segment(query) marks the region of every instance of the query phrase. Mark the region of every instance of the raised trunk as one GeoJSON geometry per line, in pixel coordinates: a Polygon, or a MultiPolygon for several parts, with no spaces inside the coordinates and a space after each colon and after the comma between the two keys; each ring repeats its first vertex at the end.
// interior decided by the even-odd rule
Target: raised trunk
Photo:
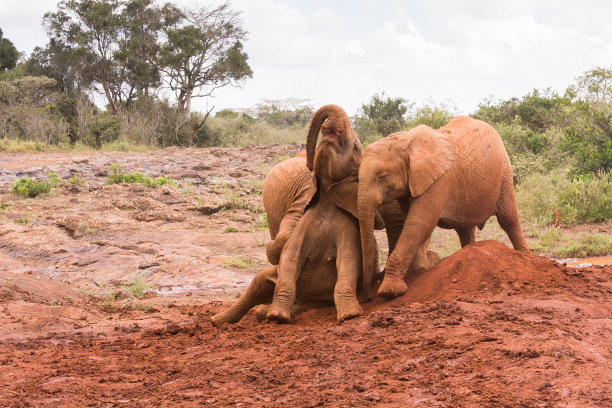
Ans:
{"type": "MultiPolygon", "coordinates": [[[[307,166],[312,172],[314,163],[314,156],[316,148],[316,145],[320,129],[323,124],[328,118],[337,125],[336,127],[340,126],[345,127],[344,121],[339,120],[340,116],[346,116],[346,113],[339,106],[333,105],[325,105],[316,112],[311,121],[307,138],[307,144],[306,148],[307,156],[307,166]]],[[[335,129],[337,134],[343,134],[347,129],[335,129]]]]}
{"type": "Polygon", "coordinates": [[[363,285],[364,293],[368,293],[373,280],[373,276],[377,268],[378,255],[376,249],[377,247],[374,232],[374,224],[376,205],[375,200],[362,192],[362,187],[360,184],[357,207],[358,212],[361,242],[362,249],[363,271],[363,285]]]}

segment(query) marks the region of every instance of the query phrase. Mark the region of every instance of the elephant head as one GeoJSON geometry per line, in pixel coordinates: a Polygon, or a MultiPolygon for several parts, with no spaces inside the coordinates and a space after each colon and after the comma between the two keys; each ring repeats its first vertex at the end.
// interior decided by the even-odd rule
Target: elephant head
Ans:
{"type": "Polygon", "coordinates": [[[307,167],[312,170],[321,184],[318,188],[324,188],[330,199],[334,204],[356,216],[357,175],[362,156],[362,145],[351,126],[346,112],[340,107],[336,105],[325,105],[316,112],[311,121],[307,139],[306,151],[307,155],[307,167]],[[319,132],[322,134],[321,141],[317,144],[319,132]],[[351,198],[347,200],[347,192],[351,192],[351,198]]]}
{"type": "MultiPolygon", "coordinates": [[[[366,148],[358,174],[359,179],[357,205],[362,247],[364,271],[370,271],[378,260],[372,255],[375,245],[374,226],[377,208],[382,204],[403,197],[417,197],[422,194],[440,177],[449,170],[454,159],[453,147],[445,135],[425,125],[421,125],[407,132],[399,132],[388,136],[373,143],[366,148]]],[[[368,278],[364,273],[364,286],[368,284],[368,278]]],[[[404,199],[402,203],[409,201],[404,199]]]]}

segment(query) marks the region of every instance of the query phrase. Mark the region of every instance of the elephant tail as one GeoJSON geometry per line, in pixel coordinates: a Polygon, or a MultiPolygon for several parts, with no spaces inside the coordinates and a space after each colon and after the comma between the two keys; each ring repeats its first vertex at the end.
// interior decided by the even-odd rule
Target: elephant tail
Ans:
{"type": "Polygon", "coordinates": [[[350,126],[346,112],[339,106],[330,104],[322,107],[315,113],[311,121],[307,138],[306,153],[307,151],[307,166],[312,172],[314,163],[314,158],[318,136],[322,126],[325,133],[333,133],[342,138],[346,133],[347,129],[347,125],[350,126]],[[323,127],[323,123],[329,119],[329,121],[323,127]]]}

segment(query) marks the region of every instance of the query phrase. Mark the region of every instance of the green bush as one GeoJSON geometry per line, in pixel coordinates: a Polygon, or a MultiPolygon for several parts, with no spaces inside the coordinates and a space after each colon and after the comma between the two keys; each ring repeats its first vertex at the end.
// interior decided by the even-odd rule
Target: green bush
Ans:
{"type": "Polygon", "coordinates": [[[562,229],[549,227],[545,229],[534,242],[534,249],[537,253],[546,254],[558,257],[582,257],[612,253],[612,236],[596,233],[589,232],[580,234],[577,239],[573,239],[563,233],[562,229]]]}
{"type": "Polygon", "coordinates": [[[571,178],[567,171],[557,171],[547,174],[533,174],[526,177],[516,188],[518,205],[521,212],[527,219],[542,225],[551,224],[554,211],[562,216],[567,224],[600,222],[612,219],[612,173],[601,173],[581,178],[577,177],[571,178]]]}
{"type": "Polygon", "coordinates": [[[117,140],[120,134],[122,122],[120,118],[107,114],[97,116],[93,116],[89,122],[89,136],[86,141],[86,143],[94,147],[99,148],[104,144],[111,143],[117,140]]]}
{"type": "Polygon", "coordinates": [[[438,106],[434,106],[425,104],[415,110],[413,114],[409,115],[405,124],[406,129],[410,129],[419,125],[422,124],[432,127],[434,129],[438,129],[446,124],[456,116],[453,108],[445,104],[441,104],[438,106]]]}
{"type": "Polygon", "coordinates": [[[33,198],[41,194],[50,192],[52,188],[58,187],[60,182],[58,175],[52,172],[47,175],[47,180],[43,181],[36,181],[29,178],[22,178],[16,181],[12,187],[12,191],[17,194],[27,197],[33,198]]]}
{"type": "Polygon", "coordinates": [[[122,172],[123,168],[122,164],[115,164],[107,166],[108,176],[107,185],[126,183],[141,183],[149,187],[155,188],[156,187],[165,184],[176,186],[176,182],[169,176],[160,176],[153,179],[150,177],[139,172],[129,173],[126,174],[122,172]]]}

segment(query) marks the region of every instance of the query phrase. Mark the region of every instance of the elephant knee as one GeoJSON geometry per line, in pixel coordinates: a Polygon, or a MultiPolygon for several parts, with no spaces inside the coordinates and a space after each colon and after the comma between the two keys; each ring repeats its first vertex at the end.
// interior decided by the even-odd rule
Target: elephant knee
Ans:
{"type": "Polygon", "coordinates": [[[267,244],[266,249],[266,255],[269,262],[274,265],[278,265],[280,259],[281,251],[282,253],[282,248],[283,247],[279,248],[276,240],[272,240],[267,244]]]}

